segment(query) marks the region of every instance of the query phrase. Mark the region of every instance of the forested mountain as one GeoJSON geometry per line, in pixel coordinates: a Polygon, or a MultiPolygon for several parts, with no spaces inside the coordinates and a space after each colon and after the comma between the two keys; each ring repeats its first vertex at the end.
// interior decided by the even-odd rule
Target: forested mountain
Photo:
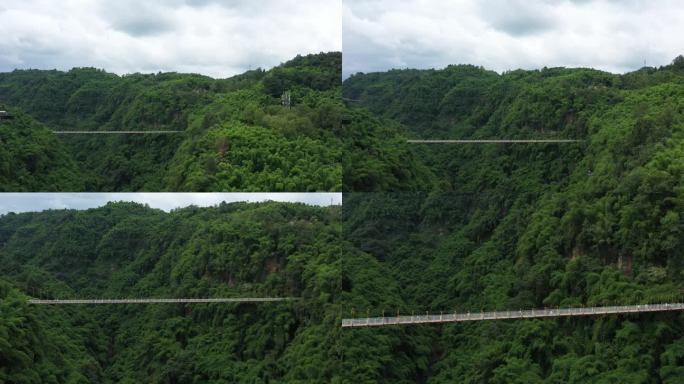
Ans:
{"type": "MultiPolygon", "coordinates": [[[[349,102],[353,124],[384,132],[383,140],[359,140],[354,151],[383,153],[371,169],[380,170],[360,183],[353,166],[345,165],[345,197],[343,237],[352,244],[343,262],[343,305],[345,317],[385,314],[491,310],[649,303],[681,300],[684,278],[684,59],[678,58],[669,66],[616,75],[588,69],[548,69],[498,74],[470,66],[452,66],[442,70],[406,70],[354,75],[343,83],[344,96],[359,102],[349,102]],[[568,144],[448,144],[432,145],[404,143],[406,138],[573,138],[583,142],[568,144]],[[394,184],[397,172],[392,169],[423,178],[424,183],[394,184]]],[[[344,372],[351,372],[356,382],[422,383],[680,383],[684,374],[684,315],[677,312],[640,315],[494,321],[441,325],[348,329],[343,332],[344,372]]]]}
{"type": "Polygon", "coordinates": [[[346,121],[342,128],[342,135],[344,139],[343,170],[343,184],[345,192],[358,191],[422,190],[432,188],[436,182],[434,171],[424,164],[425,158],[407,145],[405,130],[397,123],[391,120],[379,118],[363,108],[347,107],[343,116],[346,121]]]}
{"type": "Polygon", "coordinates": [[[50,129],[23,113],[18,112],[13,115],[13,120],[0,121],[0,191],[33,191],[45,189],[58,191],[63,190],[82,190],[86,184],[80,176],[76,164],[68,153],[65,145],[51,133],[50,129]]]}
{"type": "MultiPolygon", "coordinates": [[[[684,58],[679,57],[670,65],[659,68],[644,68],[635,72],[619,75],[588,69],[546,68],[534,71],[520,70],[499,74],[469,65],[450,66],[442,70],[394,70],[384,73],[356,74],[344,81],[343,92],[352,111],[349,115],[352,137],[355,141],[345,157],[345,191],[430,190],[429,173],[435,173],[439,182],[453,184],[452,175],[465,169],[495,172],[491,167],[458,166],[465,159],[474,159],[479,163],[491,159],[496,162],[499,154],[512,158],[546,156],[553,159],[595,161],[597,154],[611,146],[646,156],[642,149],[667,139],[672,134],[681,112],[679,100],[684,80],[684,58]],[[431,139],[580,139],[583,143],[574,147],[542,146],[430,146],[404,143],[408,138],[431,139]],[[399,175],[417,174],[428,186],[410,182],[392,183],[399,175]],[[363,154],[375,154],[376,161],[352,161],[363,154]],[[414,163],[414,159],[428,166],[428,172],[414,163]]],[[[559,167],[547,167],[549,172],[557,172],[559,167]]]]}
{"type": "Polygon", "coordinates": [[[103,207],[84,211],[62,210],[0,215],[0,383],[220,383],[331,382],[339,371],[336,335],[339,331],[340,236],[339,207],[317,207],[288,203],[225,203],[213,208],[188,207],[167,213],[134,203],[110,203],[103,207]],[[203,297],[299,297],[298,301],[249,304],[174,304],[75,306],[39,306],[26,303],[28,296],[40,298],[203,297]]]}
{"type": "MultiPolygon", "coordinates": [[[[182,131],[174,134],[114,135],[61,135],[35,143],[35,149],[26,148],[28,135],[51,135],[35,125],[8,120],[0,123],[3,135],[22,130],[10,161],[22,164],[36,180],[27,179],[20,185],[1,183],[0,189],[117,191],[134,190],[157,191],[332,191],[341,189],[340,115],[342,108],[340,96],[341,53],[332,52],[298,57],[268,71],[257,69],[226,79],[214,79],[199,75],[171,73],[116,75],[92,68],[75,68],[70,71],[16,70],[10,73],[0,73],[0,108],[21,116],[28,114],[52,130],[165,130],[182,131]],[[74,159],[80,176],[80,184],[67,189],[42,179],[41,170],[31,171],[30,161],[48,162],[52,152],[65,159],[74,159]],[[290,93],[291,109],[281,106],[281,97],[286,92],[290,93]]],[[[70,168],[56,164],[55,169],[70,172],[70,168]]]]}

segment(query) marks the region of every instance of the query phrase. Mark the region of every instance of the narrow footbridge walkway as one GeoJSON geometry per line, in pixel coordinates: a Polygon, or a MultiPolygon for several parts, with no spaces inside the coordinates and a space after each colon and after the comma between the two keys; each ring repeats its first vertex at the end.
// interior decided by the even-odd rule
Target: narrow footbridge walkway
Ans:
{"type": "Polygon", "coordinates": [[[420,144],[484,144],[495,143],[518,144],[541,143],[576,143],[581,142],[581,140],[563,139],[512,139],[506,140],[484,139],[462,140],[440,140],[432,139],[430,140],[407,140],[407,143],[420,144]]]}
{"type": "Polygon", "coordinates": [[[131,299],[51,299],[47,300],[41,299],[29,299],[28,304],[47,305],[76,304],[146,304],[169,303],[247,303],[266,302],[289,301],[296,300],[299,298],[285,297],[264,297],[260,298],[153,298],[131,299]]]}
{"type": "Polygon", "coordinates": [[[654,312],[675,311],[684,310],[684,303],[667,303],[665,304],[652,304],[617,306],[546,309],[520,310],[508,311],[479,312],[415,315],[388,317],[351,318],[342,320],[342,327],[365,327],[416,324],[439,323],[491,320],[560,317],[589,316],[598,315],[654,312]]]}
{"type": "Polygon", "coordinates": [[[57,134],[166,134],[181,133],[185,131],[158,130],[136,131],[132,131],[127,131],[52,131],[52,133],[57,134]]]}

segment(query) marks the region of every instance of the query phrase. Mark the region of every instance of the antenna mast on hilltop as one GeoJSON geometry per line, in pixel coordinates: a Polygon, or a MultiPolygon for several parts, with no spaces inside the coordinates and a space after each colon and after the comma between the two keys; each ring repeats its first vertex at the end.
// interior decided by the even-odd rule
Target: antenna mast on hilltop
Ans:
{"type": "Polygon", "coordinates": [[[291,96],[289,91],[284,91],[281,97],[281,102],[282,106],[289,109],[291,105],[291,96]]]}

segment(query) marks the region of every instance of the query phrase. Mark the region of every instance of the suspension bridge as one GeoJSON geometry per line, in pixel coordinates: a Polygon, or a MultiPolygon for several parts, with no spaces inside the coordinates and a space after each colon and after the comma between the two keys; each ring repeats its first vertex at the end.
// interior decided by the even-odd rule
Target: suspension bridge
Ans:
{"type": "Polygon", "coordinates": [[[116,299],[34,299],[27,300],[29,304],[40,305],[47,305],[92,304],[157,304],[180,303],[248,303],[271,302],[277,302],[298,300],[298,298],[290,297],[261,297],[259,298],[140,298],[134,299],[130,298],[116,299]]]}
{"type": "Polygon", "coordinates": [[[130,130],[126,131],[80,131],[73,130],[75,131],[52,131],[52,133],[57,134],[170,134],[181,133],[185,131],[161,130],[134,131],[130,130]]]}
{"type": "Polygon", "coordinates": [[[443,323],[475,321],[517,319],[589,316],[619,314],[677,311],[684,311],[684,303],[665,303],[663,304],[651,304],[593,307],[561,308],[503,311],[478,312],[414,315],[386,317],[374,317],[342,319],[342,327],[369,327],[399,325],[443,323]]]}
{"type": "Polygon", "coordinates": [[[547,143],[576,143],[581,142],[581,140],[565,139],[504,139],[500,140],[490,139],[457,140],[439,140],[431,139],[429,140],[407,140],[406,143],[417,144],[482,144],[497,143],[520,144],[547,143]]]}

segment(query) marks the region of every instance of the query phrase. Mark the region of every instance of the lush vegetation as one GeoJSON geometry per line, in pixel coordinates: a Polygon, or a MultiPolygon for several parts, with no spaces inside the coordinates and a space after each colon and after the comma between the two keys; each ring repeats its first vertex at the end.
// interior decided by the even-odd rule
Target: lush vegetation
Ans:
{"type": "Polygon", "coordinates": [[[79,177],[76,164],[67,153],[65,146],[44,126],[22,113],[15,113],[12,120],[0,120],[0,191],[30,191],[53,190],[80,190],[84,188],[84,183],[79,177]]]}
{"type": "Polygon", "coordinates": [[[216,383],[333,382],[339,371],[336,340],[339,329],[340,236],[339,207],[315,207],[291,203],[223,204],[213,208],[188,207],[167,213],[132,203],[110,203],[103,207],[84,211],[62,210],[6,215],[0,218],[0,383],[216,383]],[[250,304],[177,304],[78,306],[42,306],[27,304],[28,296],[40,298],[197,297],[257,297],[261,296],[300,297],[298,301],[250,304]]]}
{"type": "Polygon", "coordinates": [[[10,182],[0,179],[0,189],[15,190],[161,191],[332,191],[341,189],[341,142],[339,136],[341,111],[340,87],[341,53],[333,52],[298,57],[268,71],[257,69],[226,79],[213,79],[198,75],[172,73],[116,75],[91,68],[76,68],[69,71],[16,70],[10,73],[0,73],[0,107],[23,117],[27,113],[53,130],[173,130],[182,132],[175,134],[122,135],[62,135],[57,139],[37,124],[28,122],[27,118],[0,124],[3,142],[6,135],[15,135],[12,152],[2,154],[9,162],[25,164],[21,178],[10,182]],[[70,162],[74,162],[79,176],[77,184],[67,181],[60,184],[44,176],[45,170],[35,168],[34,163],[52,165],[54,174],[75,172],[70,162]],[[291,94],[291,109],[281,106],[281,96],[285,91],[291,94]],[[60,162],[52,164],[56,156],[60,162]]]}
{"type": "MultiPolygon", "coordinates": [[[[359,139],[357,152],[381,152],[374,174],[360,182],[353,166],[345,165],[345,182],[344,237],[352,244],[343,261],[343,304],[345,316],[438,312],[643,303],[682,300],[684,245],[684,59],[678,57],[672,65],[619,75],[586,69],[558,68],[498,74],[470,66],[452,66],[442,70],[406,70],[354,75],[343,84],[344,97],[360,100],[352,108],[352,124],[385,133],[376,139],[359,139]],[[407,138],[576,138],[582,144],[488,145],[409,145],[403,141],[407,138]],[[405,175],[421,183],[395,183],[401,164],[405,175]]],[[[357,382],[491,383],[681,383],[684,371],[684,315],[680,313],[651,314],[538,320],[500,321],[374,329],[348,329],[342,334],[343,371],[357,382]]]]}

